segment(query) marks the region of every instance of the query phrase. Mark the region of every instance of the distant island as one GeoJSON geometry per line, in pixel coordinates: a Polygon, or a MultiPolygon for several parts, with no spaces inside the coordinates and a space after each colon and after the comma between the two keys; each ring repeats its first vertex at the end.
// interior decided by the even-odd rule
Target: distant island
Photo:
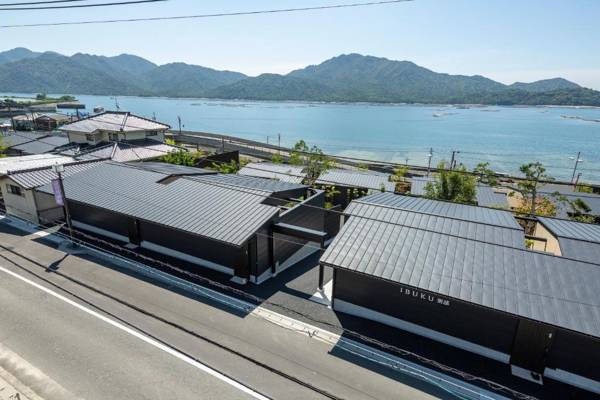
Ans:
{"type": "Polygon", "coordinates": [[[53,93],[213,98],[222,99],[397,103],[513,105],[600,106],[600,92],[586,88],[562,78],[547,79],[529,83],[518,82],[508,86],[482,76],[453,75],[435,72],[408,61],[398,61],[357,54],[340,55],[316,65],[293,71],[285,75],[267,74],[251,77],[238,72],[224,71],[182,63],[171,63],[159,66],[138,56],[125,54],[109,57],[77,53],[70,57],[51,52],[37,53],[24,48],[17,48],[0,53],[0,92],[53,93]]]}

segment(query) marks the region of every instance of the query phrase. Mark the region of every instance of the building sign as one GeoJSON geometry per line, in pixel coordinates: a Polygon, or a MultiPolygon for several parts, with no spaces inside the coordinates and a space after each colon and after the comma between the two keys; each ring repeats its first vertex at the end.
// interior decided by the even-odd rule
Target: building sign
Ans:
{"type": "Polygon", "coordinates": [[[62,206],[64,206],[64,197],[61,188],[60,180],[58,179],[53,179],[51,183],[52,183],[52,187],[55,199],[57,205],[62,206]]]}
{"type": "Polygon", "coordinates": [[[450,300],[444,297],[439,296],[434,294],[403,286],[399,286],[400,294],[405,295],[417,300],[433,303],[443,306],[450,306],[450,300]]]}

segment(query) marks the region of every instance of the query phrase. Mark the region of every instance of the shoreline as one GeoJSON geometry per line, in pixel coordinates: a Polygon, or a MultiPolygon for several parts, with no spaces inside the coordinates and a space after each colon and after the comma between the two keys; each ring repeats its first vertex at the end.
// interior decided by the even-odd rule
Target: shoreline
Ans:
{"type": "MultiPolygon", "coordinates": [[[[407,107],[442,107],[465,108],[486,108],[491,107],[514,108],[554,108],[577,109],[600,109],[600,106],[586,105],[564,105],[542,104],[538,105],[518,104],[511,105],[493,104],[461,103],[426,103],[386,102],[319,101],[301,100],[266,100],[246,98],[238,99],[228,99],[204,97],[188,97],[184,96],[180,97],[141,95],[118,95],[96,94],[53,94],[46,94],[51,97],[68,95],[76,97],[83,96],[93,96],[113,98],[134,98],[149,99],[172,100],[188,100],[192,101],[196,100],[222,102],[242,102],[265,103],[279,103],[321,105],[347,105],[370,106],[387,106],[396,107],[400,106],[407,107]]],[[[7,98],[11,96],[34,96],[38,93],[0,93],[0,99],[7,98]]]]}

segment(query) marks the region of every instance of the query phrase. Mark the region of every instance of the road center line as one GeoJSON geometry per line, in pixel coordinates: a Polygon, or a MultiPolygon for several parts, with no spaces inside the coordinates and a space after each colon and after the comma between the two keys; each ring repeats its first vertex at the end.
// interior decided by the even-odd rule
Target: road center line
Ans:
{"type": "Polygon", "coordinates": [[[37,288],[50,295],[71,305],[76,308],[105,322],[145,342],[191,365],[247,394],[257,399],[264,400],[269,400],[267,397],[240,383],[205,365],[171,348],[128,327],[82,305],[33,281],[5,268],[0,266],[1,271],[30,285],[37,288]]]}

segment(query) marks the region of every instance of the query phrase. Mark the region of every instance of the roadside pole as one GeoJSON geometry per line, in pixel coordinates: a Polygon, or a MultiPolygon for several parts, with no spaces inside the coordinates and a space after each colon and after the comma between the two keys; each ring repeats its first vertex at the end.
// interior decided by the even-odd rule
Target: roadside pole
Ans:
{"type": "Polygon", "coordinates": [[[433,150],[431,147],[428,155],[428,159],[427,176],[429,176],[430,175],[431,163],[432,158],[433,154],[433,150]]]}
{"type": "Polygon", "coordinates": [[[55,164],[52,168],[55,173],[57,174],[58,178],[52,182],[54,192],[56,201],[58,205],[62,205],[64,210],[65,215],[65,219],[68,227],[70,240],[73,245],[75,244],[73,236],[73,231],[71,217],[66,197],[63,183],[62,172],[64,172],[64,164],[55,164]]]}

